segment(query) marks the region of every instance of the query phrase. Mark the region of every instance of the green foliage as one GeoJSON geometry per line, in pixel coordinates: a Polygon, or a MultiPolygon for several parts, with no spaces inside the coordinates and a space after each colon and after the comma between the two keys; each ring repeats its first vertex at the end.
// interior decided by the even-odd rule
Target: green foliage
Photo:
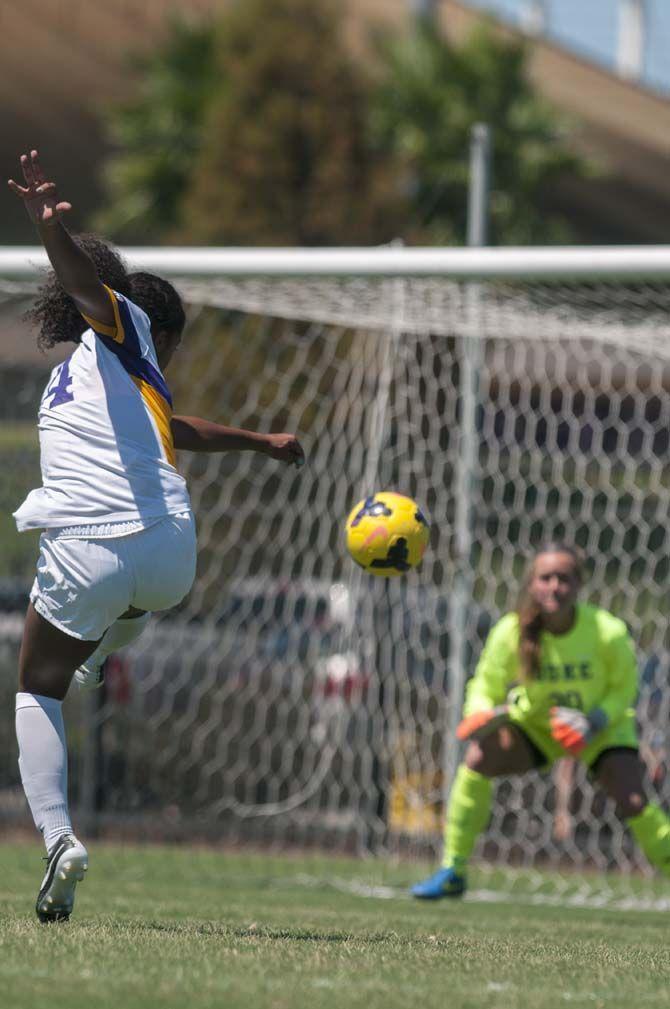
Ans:
{"type": "Polygon", "coordinates": [[[375,161],[369,142],[367,122],[367,85],[359,66],[348,53],[341,36],[340,16],[331,0],[249,0],[232,8],[221,21],[217,56],[226,73],[227,86],[215,97],[208,119],[208,126],[186,206],[184,238],[209,244],[308,245],[373,242],[393,238],[394,229],[385,170],[375,161]]]}
{"type": "Polygon", "coordinates": [[[3,479],[0,485],[0,580],[18,580],[28,588],[34,576],[34,569],[38,551],[38,532],[18,534],[12,512],[17,509],[31,489],[40,485],[39,448],[35,423],[7,424],[0,430],[0,457],[2,461],[3,479]]]}
{"type": "Polygon", "coordinates": [[[401,235],[408,241],[458,245],[465,237],[470,127],[477,121],[494,126],[494,177],[491,239],[498,243],[560,242],[572,239],[567,219],[549,211],[556,182],[587,173],[587,166],[568,149],[561,120],[536,94],[527,77],[527,53],[522,43],[502,41],[483,23],[461,47],[448,42],[430,20],[417,20],[415,30],[387,37],[378,45],[377,80],[373,83],[342,39],[341,16],[334,0],[249,0],[228,6],[215,21],[190,22],[173,17],[164,45],[140,62],[143,82],[137,96],[110,114],[109,131],[117,152],[107,166],[108,208],[94,224],[117,240],[147,243],[164,241],[251,245],[376,244],[401,235]]]}
{"type": "Polygon", "coordinates": [[[95,226],[116,240],[149,243],[162,241],[179,225],[182,196],[187,186],[194,158],[200,146],[203,121],[212,95],[224,86],[223,76],[217,69],[213,25],[207,20],[193,23],[173,15],[164,46],[134,61],[142,80],[137,96],[113,111],[109,116],[108,132],[116,151],[105,167],[108,207],[96,217],[95,226]]]}
{"type": "Polygon", "coordinates": [[[546,197],[560,178],[585,174],[587,167],[567,148],[557,116],[536,94],[527,77],[527,53],[523,43],[500,40],[483,21],[461,47],[450,44],[430,20],[422,20],[411,34],[382,39],[378,47],[382,70],[372,105],[372,130],[386,157],[402,162],[411,204],[410,238],[449,245],[464,242],[466,229],[469,137],[472,125],[480,121],[493,126],[493,183],[491,207],[491,240],[495,243],[517,244],[558,242],[570,239],[570,230],[566,220],[546,212],[546,197]]]}

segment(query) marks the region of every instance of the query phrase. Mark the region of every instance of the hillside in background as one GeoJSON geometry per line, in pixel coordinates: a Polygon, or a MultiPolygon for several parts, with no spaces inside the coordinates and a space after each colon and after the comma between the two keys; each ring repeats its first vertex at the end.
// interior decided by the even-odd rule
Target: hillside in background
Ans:
{"type": "MultiPolygon", "coordinates": [[[[2,151],[5,176],[15,173],[15,154],[30,145],[41,147],[48,168],[67,183],[67,196],[74,202],[73,226],[83,228],[102,198],[100,186],[101,167],[108,153],[100,122],[100,111],[131,93],[138,74],[129,66],[129,53],[145,51],[160,39],[168,13],[174,8],[173,0],[147,0],[142,5],[125,0],[111,0],[100,8],[82,0],[25,0],[20,4],[5,5],[0,12],[0,54],[4,71],[0,108],[3,125],[2,151]]],[[[541,93],[582,124],[577,141],[581,151],[595,157],[609,172],[608,179],[582,181],[559,189],[554,196],[558,208],[572,207],[582,241],[648,243],[667,241],[666,219],[670,213],[670,177],[666,169],[670,131],[670,103],[544,41],[533,42],[532,77],[541,93]]],[[[361,29],[365,20],[401,27],[413,5],[407,0],[347,0],[351,15],[350,38],[359,53],[364,54],[361,29]]],[[[435,6],[448,34],[458,39],[468,32],[478,15],[456,0],[443,0],[435,6]]],[[[30,243],[32,239],[19,204],[6,199],[3,212],[3,243],[30,243]]],[[[204,16],[221,8],[221,0],[184,0],[179,7],[180,15],[204,16]]]]}

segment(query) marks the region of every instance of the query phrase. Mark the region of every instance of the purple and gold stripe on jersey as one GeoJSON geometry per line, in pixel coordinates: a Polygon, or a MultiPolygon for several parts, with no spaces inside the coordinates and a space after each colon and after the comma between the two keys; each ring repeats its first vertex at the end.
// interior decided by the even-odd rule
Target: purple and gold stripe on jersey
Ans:
{"type": "Polygon", "coordinates": [[[144,354],[141,340],[127,302],[119,299],[111,289],[105,288],[109,293],[116,321],[115,327],[104,325],[86,316],[86,320],[105,345],[117,358],[140,392],[147,408],[155,423],[166,458],[172,466],[176,465],[175,452],[171,428],[172,400],[169,390],[161,373],[144,354]]]}
{"type": "Polygon", "coordinates": [[[166,400],[151,384],[139,377],[131,376],[133,381],[139,390],[146,405],[154,420],[168,462],[176,469],[176,461],[174,445],[171,427],[172,409],[170,405],[166,400]]]}
{"type": "Polygon", "coordinates": [[[119,343],[123,343],[125,339],[125,331],[120,313],[120,305],[116,294],[107,285],[103,285],[109,296],[115,319],[115,325],[111,326],[101,323],[82,312],[82,316],[92,329],[100,336],[106,337],[119,343]]]}

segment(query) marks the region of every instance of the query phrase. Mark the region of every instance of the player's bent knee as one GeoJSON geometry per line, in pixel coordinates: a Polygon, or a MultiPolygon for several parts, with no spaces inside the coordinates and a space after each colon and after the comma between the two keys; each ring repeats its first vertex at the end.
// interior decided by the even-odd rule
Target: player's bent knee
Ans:
{"type": "Polygon", "coordinates": [[[506,726],[502,726],[499,731],[498,738],[500,749],[507,754],[515,753],[518,748],[518,736],[514,730],[506,726]]]}
{"type": "Polygon", "coordinates": [[[643,811],[647,804],[647,800],[644,794],[640,792],[633,792],[635,793],[626,794],[618,798],[615,795],[616,810],[618,817],[623,820],[627,820],[639,816],[643,811]]]}
{"type": "Polygon", "coordinates": [[[478,742],[470,742],[466,751],[464,762],[469,769],[478,773],[483,773],[482,768],[486,762],[482,748],[478,742]]]}
{"type": "Polygon", "coordinates": [[[469,770],[473,771],[487,777],[494,777],[500,773],[497,767],[498,762],[492,754],[487,752],[485,748],[477,742],[474,741],[469,744],[464,761],[469,770]]]}
{"type": "Polygon", "coordinates": [[[637,754],[612,752],[604,755],[599,766],[597,776],[599,783],[611,800],[615,803],[617,815],[624,820],[638,816],[647,804],[643,778],[643,766],[637,754]]]}

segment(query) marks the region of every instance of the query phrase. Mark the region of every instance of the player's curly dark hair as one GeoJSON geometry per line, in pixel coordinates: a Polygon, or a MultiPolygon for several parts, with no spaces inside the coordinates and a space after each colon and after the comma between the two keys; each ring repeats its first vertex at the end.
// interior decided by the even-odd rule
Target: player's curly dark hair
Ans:
{"type": "MultiPolygon", "coordinates": [[[[79,343],[83,333],[88,327],[70,295],[63,289],[54,272],[50,270],[33,306],[26,314],[26,319],[38,328],[37,343],[43,349],[49,349],[60,343],[67,342],[79,343]]],[[[104,240],[93,234],[73,236],[75,243],[86,252],[93,262],[100,280],[114,290],[130,298],[130,287],[126,268],[118,252],[104,240]]]]}
{"type": "Polygon", "coordinates": [[[535,679],[540,669],[541,653],[540,637],[543,629],[543,621],[541,609],[530,593],[530,585],[534,576],[536,560],[542,555],[548,553],[566,553],[574,559],[576,577],[581,582],[583,577],[584,559],[581,551],[577,548],[559,541],[547,543],[537,550],[523,581],[516,609],[519,620],[519,655],[522,678],[526,681],[535,679]]]}
{"type": "Polygon", "coordinates": [[[130,286],[129,299],[144,311],[150,319],[152,331],[156,333],[162,331],[170,333],[179,333],[183,330],[186,318],[181,298],[173,286],[165,279],[146,272],[133,272],[128,275],[130,286]]]}

